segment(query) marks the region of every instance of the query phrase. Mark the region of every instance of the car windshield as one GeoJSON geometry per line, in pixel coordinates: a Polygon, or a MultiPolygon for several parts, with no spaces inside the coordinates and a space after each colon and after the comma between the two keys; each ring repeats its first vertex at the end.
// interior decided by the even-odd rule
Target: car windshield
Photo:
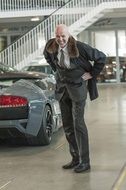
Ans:
{"type": "Polygon", "coordinates": [[[52,74],[52,70],[50,66],[51,65],[30,65],[32,66],[27,66],[23,68],[23,71],[29,71],[42,72],[48,74],[52,74]]]}

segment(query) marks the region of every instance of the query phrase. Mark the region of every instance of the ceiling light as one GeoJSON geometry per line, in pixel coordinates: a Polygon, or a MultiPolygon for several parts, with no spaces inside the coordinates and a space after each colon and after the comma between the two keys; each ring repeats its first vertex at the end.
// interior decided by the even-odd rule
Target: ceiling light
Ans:
{"type": "Polygon", "coordinates": [[[39,17],[35,17],[31,18],[31,21],[39,21],[40,20],[39,17]]]}

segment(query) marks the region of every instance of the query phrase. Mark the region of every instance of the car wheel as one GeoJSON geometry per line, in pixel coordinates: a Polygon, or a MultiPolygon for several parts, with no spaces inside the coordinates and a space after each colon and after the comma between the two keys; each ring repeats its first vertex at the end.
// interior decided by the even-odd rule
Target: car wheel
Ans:
{"type": "Polygon", "coordinates": [[[43,118],[42,122],[41,127],[40,129],[37,137],[40,143],[41,144],[46,145],[50,144],[52,137],[52,129],[53,121],[52,112],[49,106],[47,105],[45,108],[43,116],[43,118]]]}
{"type": "Polygon", "coordinates": [[[35,137],[31,137],[33,138],[28,139],[28,143],[31,145],[46,145],[50,144],[52,137],[53,120],[53,118],[51,108],[50,108],[47,104],[44,110],[42,121],[40,129],[37,136],[35,137]]]}

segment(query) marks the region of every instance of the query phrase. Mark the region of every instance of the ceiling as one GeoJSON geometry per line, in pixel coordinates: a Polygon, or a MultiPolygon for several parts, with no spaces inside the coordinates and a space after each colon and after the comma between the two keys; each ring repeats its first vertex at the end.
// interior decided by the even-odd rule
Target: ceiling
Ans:
{"type": "Polygon", "coordinates": [[[31,21],[32,20],[30,19],[34,17],[22,17],[8,18],[0,18],[0,33],[2,33],[6,31],[8,33],[12,31],[14,32],[21,31],[25,31],[29,30],[39,24],[44,18],[44,16],[39,17],[40,20],[35,22],[31,21]]]}
{"type": "Polygon", "coordinates": [[[104,11],[104,16],[101,18],[91,26],[88,28],[91,30],[97,30],[101,29],[101,30],[105,29],[109,30],[107,29],[125,29],[126,27],[126,8],[122,8],[118,9],[112,9],[108,11],[108,9],[105,13],[104,11]]]}

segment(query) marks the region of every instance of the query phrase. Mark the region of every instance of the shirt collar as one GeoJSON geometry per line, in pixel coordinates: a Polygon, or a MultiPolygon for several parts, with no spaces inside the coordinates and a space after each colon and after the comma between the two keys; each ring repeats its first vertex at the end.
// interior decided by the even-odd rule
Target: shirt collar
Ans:
{"type": "Polygon", "coordinates": [[[59,47],[59,53],[61,49],[65,52],[67,51],[67,45],[63,48],[59,47]]]}

